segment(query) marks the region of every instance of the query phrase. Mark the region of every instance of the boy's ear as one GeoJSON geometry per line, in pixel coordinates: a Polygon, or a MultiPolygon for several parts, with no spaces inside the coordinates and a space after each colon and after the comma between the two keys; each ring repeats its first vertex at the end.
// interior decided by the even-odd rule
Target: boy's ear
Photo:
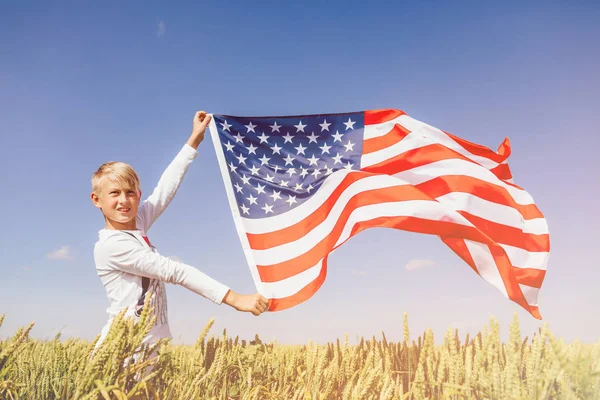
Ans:
{"type": "Polygon", "coordinates": [[[101,208],[101,205],[99,203],[99,198],[93,191],[90,195],[90,197],[93,203],[97,208],[101,208]]]}

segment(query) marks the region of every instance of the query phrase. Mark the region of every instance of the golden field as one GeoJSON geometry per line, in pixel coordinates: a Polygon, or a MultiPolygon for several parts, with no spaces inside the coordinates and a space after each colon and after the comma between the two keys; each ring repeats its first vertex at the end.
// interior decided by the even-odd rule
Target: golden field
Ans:
{"type": "Polygon", "coordinates": [[[476,336],[460,339],[457,331],[447,330],[442,346],[435,346],[431,329],[413,339],[410,334],[407,317],[404,313],[404,341],[388,342],[383,331],[381,340],[363,338],[358,345],[349,345],[347,335],[334,343],[287,346],[276,343],[264,343],[257,337],[250,342],[228,337],[226,333],[208,336],[213,320],[209,321],[193,346],[174,345],[165,340],[151,346],[141,345],[142,339],[154,322],[148,302],[145,311],[137,323],[122,316],[116,319],[107,338],[96,352],[92,352],[96,343],[78,339],[40,341],[28,337],[33,324],[16,332],[13,337],[0,341],[0,399],[7,399],[264,399],[586,399],[600,399],[600,343],[592,345],[575,342],[568,344],[554,337],[546,325],[531,337],[522,338],[516,316],[510,327],[509,343],[500,342],[500,325],[493,319],[476,336]]]}

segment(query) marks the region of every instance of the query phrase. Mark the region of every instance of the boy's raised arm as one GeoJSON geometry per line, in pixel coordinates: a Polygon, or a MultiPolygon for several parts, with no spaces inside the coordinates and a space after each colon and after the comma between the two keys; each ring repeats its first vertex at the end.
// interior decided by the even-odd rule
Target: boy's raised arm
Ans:
{"type": "Polygon", "coordinates": [[[194,115],[192,131],[186,143],[174,159],[164,171],[157,185],[150,196],[140,205],[137,217],[137,228],[147,232],[155,221],[167,207],[175,195],[191,163],[197,155],[197,148],[204,138],[204,133],[211,118],[205,111],[199,111],[194,115]]]}

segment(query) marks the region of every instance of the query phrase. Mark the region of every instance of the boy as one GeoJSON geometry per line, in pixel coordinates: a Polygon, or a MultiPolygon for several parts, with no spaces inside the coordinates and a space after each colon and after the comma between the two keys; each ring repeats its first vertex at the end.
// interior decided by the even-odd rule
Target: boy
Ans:
{"type": "Polygon", "coordinates": [[[102,331],[98,345],[102,342],[109,330],[112,320],[121,310],[126,309],[126,315],[139,317],[147,291],[151,291],[156,323],[144,340],[144,343],[155,343],[159,338],[172,337],[168,324],[165,282],[181,285],[217,304],[224,303],[239,311],[250,312],[257,316],[268,308],[268,300],[259,294],[243,295],[237,293],[191,266],[170,259],[159,254],[146,235],[151,226],[171,202],[190,164],[197,155],[197,147],[203,140],[205,131],[211,116],[200,110],[194,116],[192,132],[187,142],[164,172],[152,194],[140,206],[141,193],[138,175],[128,164],[117,162],[105,163],[93,174],[91,200],[104,214],[105,228],[99,231],[99,240],[95,243],[94,256],[97,272],[107,292],[110,306],[107,310],[110,318],[102,331]]]}

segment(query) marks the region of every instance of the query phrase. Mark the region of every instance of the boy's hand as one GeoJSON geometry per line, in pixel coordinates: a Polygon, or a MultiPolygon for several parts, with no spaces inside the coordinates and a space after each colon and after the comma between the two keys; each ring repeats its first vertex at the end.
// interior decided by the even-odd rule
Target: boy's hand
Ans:
{"type": "Polygon", "coordinates": [[[222,302],[229,305],[238,311],[247,312],[251,312],[253,315],[258,316],[268,308],[268,300],[260,294],[242,295],[230,290],[227,294],[222,302]]]}
{"type": "Polygon", "coordinates": [[[208,115],[205,111],[199,111],[194,114],[192,132],[189,139],[186,143],[196,150],[204,138],[205,131],[212,117],[208,115]]]}

